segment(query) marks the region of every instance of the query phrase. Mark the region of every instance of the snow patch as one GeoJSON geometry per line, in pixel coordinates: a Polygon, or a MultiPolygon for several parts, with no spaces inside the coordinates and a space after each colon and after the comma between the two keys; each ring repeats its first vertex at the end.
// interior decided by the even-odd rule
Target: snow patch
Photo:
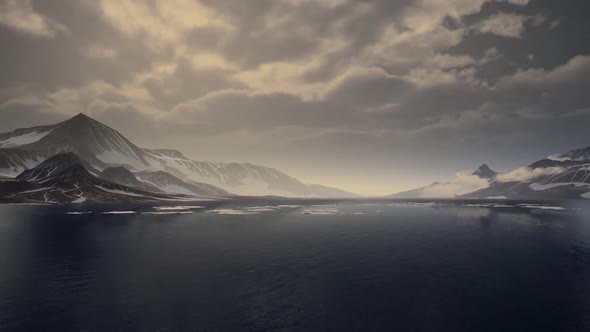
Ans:
{"type": "Polygon", "coordinates": [[[71,211],[66,213],[69,215],[79,215],[90,214],[93,212],[91,211],[71,211]]]}
{"type": "Polygon", "coordinates": [[[585,186],[590,187],[589,183],[578,182],[560,183],[555,183],[543,184],[536,182],[529,185],[529,186],[532,190],[539,191],[540,191],[557,187],[562,186],[566,186],[573,185],[577,187],[580,187],[585,186]]]}
{"type": "Polygon", "coordinates": [[[22,145],[30,144],[38,141],[49,134],[53,130],[49,130],[44,132],[32,132],[25,134],[11,137],[3,141],[0,141],[0,148],[4,148],[15,147],[22,145]]]}
{"type": "Polygon", "coordinates": [[[80,196],[78,198],[71,202],[74,203],[82,203],[86,201],[87,199],[86,197],[80,196]]]}

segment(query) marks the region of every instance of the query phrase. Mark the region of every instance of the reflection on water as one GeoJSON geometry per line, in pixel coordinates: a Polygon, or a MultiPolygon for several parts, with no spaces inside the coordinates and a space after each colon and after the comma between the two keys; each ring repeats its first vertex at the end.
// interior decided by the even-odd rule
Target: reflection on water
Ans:
{"type": "Polygon", "coordinates": [[[321,205],[316,202],[275,203],[271,201],[253,204],[207,203],[203,206],[62,206],[0,206],[0,331],[99,331],[136,330],[277,331],[582,331],[590,329],[590,206],[581,201],[564,204],[520,202],[483,203],[463,202],[344,202],[321,205]]]}

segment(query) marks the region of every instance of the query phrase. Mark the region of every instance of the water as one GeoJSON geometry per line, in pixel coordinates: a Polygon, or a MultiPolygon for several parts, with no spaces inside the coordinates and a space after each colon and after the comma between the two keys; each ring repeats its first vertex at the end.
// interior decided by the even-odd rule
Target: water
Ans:
{"type": "Polygon", "coordinates": [[[224,205],[209,203],[188,208],[160,207],[94,207],[0,206],[0,331],[429,331],[589,331],[590,323],[590,205],[581,202],[553,203],[540,209],[517,202],[475,205],[469,202],[444,202],[437,204],[365,201],[311,206],[318,202],[254,202],[224,205]],[[129,214],[105,214],[101,212],[126,210],[129,214]],[[93,212],[84,214],[66,214],[73,211],[93,212]]]}

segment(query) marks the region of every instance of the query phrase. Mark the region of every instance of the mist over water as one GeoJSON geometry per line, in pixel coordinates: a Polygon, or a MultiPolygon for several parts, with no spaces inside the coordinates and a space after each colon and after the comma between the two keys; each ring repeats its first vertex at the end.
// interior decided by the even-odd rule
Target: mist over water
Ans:
{"type": "Polygon", "coordinates": [[[13,331],[160,331],[510,331],[582,331],[590,328],[590,204],[583,202],[441,202],[363,201],[336,203],[259,201],[254,204],[229,204],[207,203],[183,207],[121,206],[0,206],[0,330],[13,331]]]}

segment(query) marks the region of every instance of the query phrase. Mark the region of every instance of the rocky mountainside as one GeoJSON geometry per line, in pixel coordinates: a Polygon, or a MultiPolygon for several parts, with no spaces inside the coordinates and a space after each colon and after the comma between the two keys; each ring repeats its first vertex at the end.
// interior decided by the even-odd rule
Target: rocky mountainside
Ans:
{"type": "Polygon", "coordinates": [[[140,190],[148,192],[161,193],[166,192],[157,187],[148,183],[143,182],[137,179],[134,174],[124,167],[120,166],[116,167],[110,167],[105,169],[100,173],[99,177],[104,180],[123,185],[140,190]]]}
{"type": "Polygon", "coordinates": [[[144,172],[136,173],[135,176],[141,181],[156,187],[165,192],[169,193],[193,195],[211,197],[229,196],[231,194],[225,190],[208,184],[188,181],[184,181],[168,173],[161,171],[154,172],[144,172]]]}
{"type": "Polygon", "coordinates": [[[0,179],[0,202],[5,203],[81,203],[85,202],[100,203],[126,203],[153,202],[188,199],[184,196],[153,193],[140,190],[101,179],[89,172],[84,165],[84,162],[73,153],[64,153],[51,157],[35,167],[25,171],[14,179],[0,179]]]}
{"type": "Polygon", "coordinates": [[[479,168],[472,173],[472,175],[477,176],[483,179],[492,179],[496,177],[498,173],[492,170],[488,165],[484,164],[482,164],[479,168]]]}
{"type": "Polygon", "coordinates": [[[203,186],[207,184],[235,194],[246,195],[269,195],[311,197],[354,197],[358,195],[333,188],[306,184],[275,169],[248,163],[216,163],[191,160],[178,151],[162,149],[157,150],[140,148],[115,130],[83,114],[78,114],[72,118],[54,125],[18,129],[10,133],[0,134],[0,176],[14,177],[27,169],[32,168],[53,155],[66,152],[73,152],[94,169],[100,172],[107,168],[121,166],[133,172],[165,172],[185,182],[203,186]]]}

